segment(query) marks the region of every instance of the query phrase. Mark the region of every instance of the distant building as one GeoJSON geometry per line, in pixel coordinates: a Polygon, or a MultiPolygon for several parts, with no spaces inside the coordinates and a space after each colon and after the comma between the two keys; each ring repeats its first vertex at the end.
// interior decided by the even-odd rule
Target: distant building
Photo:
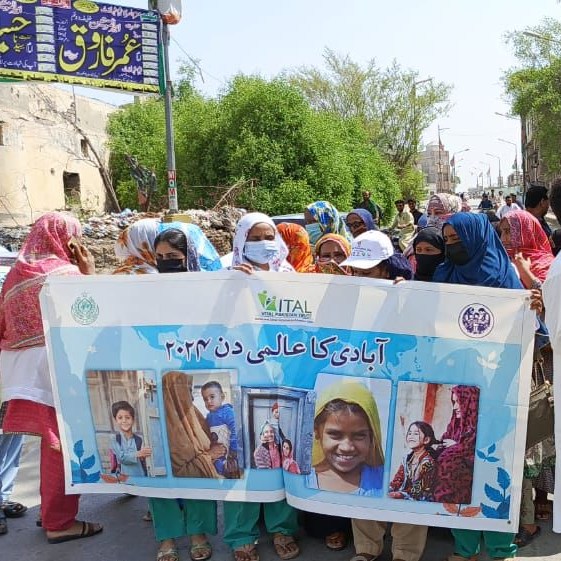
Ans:
{"type": "Polygon", "coordinates": [[[425,149],[419,156],[419,164],[426,181],[429,195],[439,192],[454,192],[454,187],[451,181],[451,170],[450,166],[449,153],[442,145],[440,148],[438,142],[428,143],[425,149]]]}
{"type": "Polygon", "coordinates": [[[530,117],[521,117],[521,142],[523,162],[522,167],[524,176],[525,184],[534,183],[549,185],[548,182],[549,177],[547,167],[543,161],[540,154],[540,147],[535,134],[535,121],[530,117]]]}
{"type": "Polygon", "coordinates": [[[79,96],[53,86],[28,83],[0,83],[0,225],[29,224],[46,211],[73,208],[103,212],[106,206],[106,193],[94,153],[107,165],[108,158],[106,127],[109,114],[116,109],[113,105],[79,96]]]}

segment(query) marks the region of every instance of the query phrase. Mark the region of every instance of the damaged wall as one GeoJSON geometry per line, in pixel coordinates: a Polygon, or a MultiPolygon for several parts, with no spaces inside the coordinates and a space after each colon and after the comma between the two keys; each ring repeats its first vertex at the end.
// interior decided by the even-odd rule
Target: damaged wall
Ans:
{"type": "Polygon", "coordinates": [[[70,208],[81,208],[88,211],[103,212],[106,202],[105,189],[91,150],[73,124],[82,129],[106,164],[108,157],[106,127],[108,116],[116,108],[109,104],[79,96],[75,96],[70,92],[49,85],[2,83],[0,87],[0,225],[29,224],[46,211],[70,208]]]}

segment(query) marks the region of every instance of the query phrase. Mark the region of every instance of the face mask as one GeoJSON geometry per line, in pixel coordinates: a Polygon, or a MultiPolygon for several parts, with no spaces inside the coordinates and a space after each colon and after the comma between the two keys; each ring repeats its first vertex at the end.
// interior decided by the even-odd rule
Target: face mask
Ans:
{"type": "Polygon", "coordinates": [[[276,242],[273,240],[263,240],[259,241],[254,241],[246,242],[244,246],[244,256],[251,262],[263,265],[268,264],[277,257],[279,251],[276,242]]]}
{"type": "Polygon", "coordinates": [[[186,272],[187,268],[184,259],[167,259],[165,260],[161,259],[157,259],[157,268],[159,273],[173,273],[186,272]]]}
{"type": "Polygon", "coordinates": [[[427,226],[430,227],[435,227],[441,230],[444,224],[452,215],[451,213],[447,213],[449,214],[437,215],[430,215],[427,220],[427,226]]]}
{"type": "Polygon", "coordinates": [[[317,242],[323,236],[323,232],[320,227],[319,223],[315,222],[305,226],[307,233],[308,233],[311,245],[314,246],[317,242]]]}
{"type": "Polygon", "coordinates": [[[446,258],[450,261],[455,265],[464,265],[471,259],[465,247],[462,242],[458,242],[453,244],[447,244],[445,247],[445,252],[446,258]]]}
{"type": "Polygon", "coordinates": [[[431,255],[425,254],[416,254],[415,257],[417,265],[416,272],[417,276],[422,279],[432,279],[434,273],[436,269],[444,260],[444,254],[431,255]]]}

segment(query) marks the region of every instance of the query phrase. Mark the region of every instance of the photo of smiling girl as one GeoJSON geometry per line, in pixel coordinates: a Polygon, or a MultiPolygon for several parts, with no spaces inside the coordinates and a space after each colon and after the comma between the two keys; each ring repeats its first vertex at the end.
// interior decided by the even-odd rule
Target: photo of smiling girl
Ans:
{"type": "Polygon", "coordinates": [[[366,496],[381,496],[382,492],[384,461],[381,426],[378,408],[371,391],[361,382],[343,379],[328,386],[321,392],[316,403],[316,409],[314,423],[314,440],[312,452],[312,469],[306,480],[307,488],[366,496]]]}

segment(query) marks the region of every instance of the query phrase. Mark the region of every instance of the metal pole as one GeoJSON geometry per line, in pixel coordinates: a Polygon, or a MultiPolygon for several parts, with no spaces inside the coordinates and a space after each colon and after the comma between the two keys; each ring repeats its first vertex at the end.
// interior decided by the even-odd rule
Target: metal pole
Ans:
{"type": "Polygon", "coordinates": [[[172,108],[172,84],[169,65],[169,52],[170,34],[168,24],[163,23],[163,51],[165,78],[165,111],[166,133],[167,164],[168,186],[169,213],[178,213],[178,204],[176,178],[176,164],[175,159],[174,136],[172,108]]]}

